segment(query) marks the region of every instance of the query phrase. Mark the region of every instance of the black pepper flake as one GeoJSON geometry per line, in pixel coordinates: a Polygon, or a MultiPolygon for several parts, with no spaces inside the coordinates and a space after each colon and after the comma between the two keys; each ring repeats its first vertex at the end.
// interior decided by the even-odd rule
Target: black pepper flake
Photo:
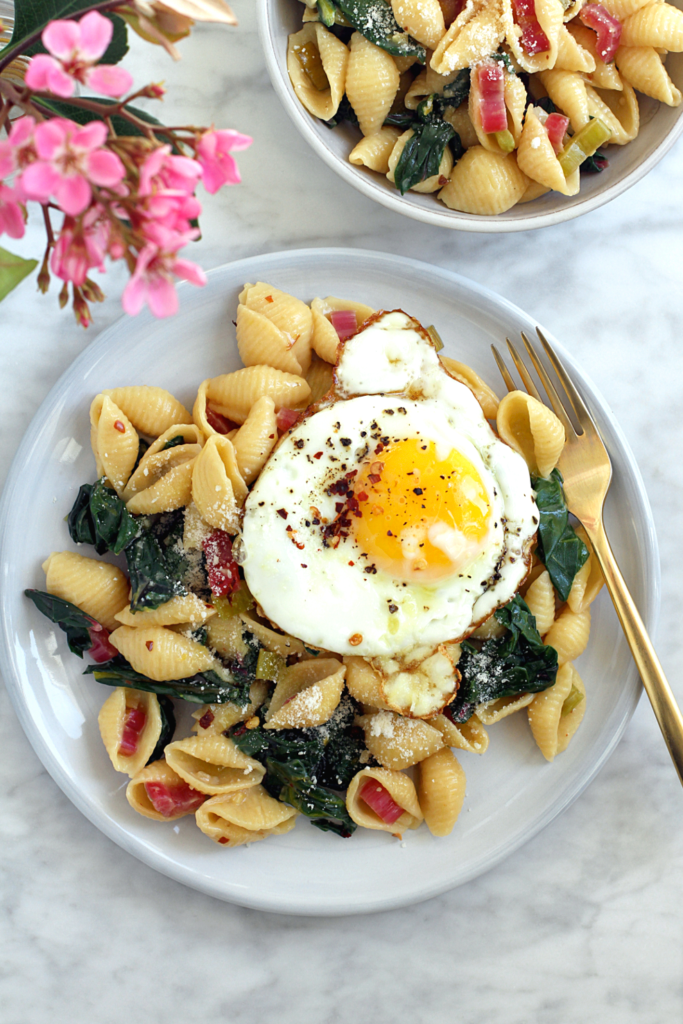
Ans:
{"type": "Polygon", "coordinates": [[[340,443],[345,447],[346,447],[350,446],[352,442],[350,438],[340,438],[340,443]]]}
{"type": "Polygon", "coordinates": [[[307,568],[308,567],[307,564],[301,563],[301,567],[303,568],[307,568]]]}
{"type": "Polygon", "coordinates": [[[423,489],[419,487],[415,487],[417,488],[413,488],[413,493],[419,496],[423,494],[423,489]]]}
{"type": "Polygon", "coordinates": [[[377,570],[375,565],[369,565],[371,566],[366,566],[364,571],[367,573],[372,574],[376,574],[377,570]]]}
{"type": "Polygon", "coordinates": [[[393,416],[394,414],[394,410],[392,409],[386,409],[384,410],[383,410],[385,414],[393,416]]]}
{"type": "Polygon", "coordinates": [[[392,615],[393,614],[398,610],[398,606],[396,604],[390,603],[388,607],[389,607],[389,611],[392,615]]]}
{"type": "Polygon", "coordinates": [[[294,446],[298,449],[302,449],[303,448],[305,443],[304,439],[298,439],[294,442],[294,446]]]}
{"type": "Polygon", "coordinates": [[[288,516],[288,512],[283,508],[276,510],[278,515],[282,518],[286,520],[288,516]]]}

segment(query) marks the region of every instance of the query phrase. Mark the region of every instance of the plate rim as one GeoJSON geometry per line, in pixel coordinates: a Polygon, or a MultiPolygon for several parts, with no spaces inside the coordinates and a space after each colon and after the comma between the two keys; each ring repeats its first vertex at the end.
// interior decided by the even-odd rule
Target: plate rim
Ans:
{"type": "MultiPolygon", "coordinates": [[[[339,159],[319,138],[311,122],[315,120],[298,101],[293,91],[284,80],[274,48],[271,44],[271,15],[275,0],[258,0],[257,13],[259,37],[272,87],[291,120],[305,141],[324,162],[347,183],[370,199],[398,214],[438,227],[475,233],[507,233],[533,230],[556,225],[594,211],[621,195],[636,184],[658,164],[683,134],[683,114],[679,116],[673,128],[646,158],[619,180],[593,196],[585,198],[580,204],[565,206],[548,213],[530,211],[524,220],[499,220],[497,216],[486,216],[442,209],[437,206],[433,211],[411,203],[379,186],[370,174],[365,175],[352,165],[339,159]]],[[[677,0],[672,0],[673,6],[678,6],[677,0]]]]}
{"type": "MultiPolygon", "coordinates": [[[[37,757],[66,796],[91,823],[116,844],[148,866],[189,887],[225,901],[262,911],[311,916],[341,916],[390,910],[438,896],[490,870],[524,845],[570,806],[592,782],[617,747],[643,693],[638,683],[618,729],[586,776],[578,778],[559,805],[551,804],[526,831],[516,835],[508,846],[473,866],[471,871],[455,882],[426,883],[420,891],[383,897],[349,910],[337,903],[323,906],[318,897],[313,903],[300,898],[295,906],[287,902],[286,892],[278,903],[253,893],[217,891],[214,879],[205,879],[191,867],[170,859],[161,851],[148,846],[126,831],[125,827],[84,796],[64,770],[25,705],[13,654],[11,624],[3,574],[0,578],[0,667],[14,711],[37,757]]],[[[357,256],[377,262],[378,267],[398,266],[440,277],[446,283],[455,283],[516,317],[534,320],[515,303],[459,273],[419,260],[379,251],[342,247],[310,247],[256,255],[221,265],[208,272],[210,280],[240,268],[248,281],[251,268],[265,260],[284,263],[293,259],[337,259],[357,256]]],[[[643,616],[651,637],[655,637],[661,597],[661,569],[653,514],[640,470],[622,429],[598,388],[563,345],[545,328],[539,325],[563,358],[597,402],[618,439],[627,462],[630,478],[642,504],[646,609],[643,616]]],[[[93,339],[60,376],[38,408],[15,453],[0,499],[0,567],[6,559],[6,528],[11,517],[12,498],[25,464],[25,456],[39,440],[42,430],[82,366],[89,364],[104,352],[130,318],[125,313],[93,339]]],[[[140,315],[143,321],[156,322],[148,311],[140,315]]],[[[183,283],[181,297],[191,287],[183,283]]]]}

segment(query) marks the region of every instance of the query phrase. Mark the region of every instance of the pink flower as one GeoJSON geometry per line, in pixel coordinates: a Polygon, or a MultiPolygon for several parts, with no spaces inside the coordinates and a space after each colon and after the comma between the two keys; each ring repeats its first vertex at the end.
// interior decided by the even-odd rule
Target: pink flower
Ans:
{"type": "Polygon", "coordinates": [[[28,198],[44,203],[53,195],[65,214],[75,216],[83,212],[89,205],[92,197],[91,183],[101,187],[115,188],[125,176],[125,168],[117,155],[101,147],[108,135],[104,122],[94,121],[83,127],[65,119],[56,118],[38,125],[35,130],[35,145],[38,158],[25,169],[20,180],[21,189],[28,198]]]}
{"type": "Polygon", "coordinates": [[[15,239],[23,237],[25,231],[24,220],[19,202],[19,197],[10,187],[0,184],[0,235],[4,233],[15,239]]]}
{"type": "Polygon", "coordinates": [[[36,124],[32,117],[25,116],[16,120],[12,125],[7,139],[0,140],[0,180],[7,177],[17,169],[21,169],[37,158],[33,141],[33,132],[36,124]]]}
{"type": "Polygon", "coordinates": [[[232,130],[209,130],[200,136],[196,149],[197,158],[202,168],[204,185],[209,194],[214,194],[225,184],[238,184],[241,179],[235,160],[231,155],[231,151],[240,151],[250,147],[252,138],[232,130]]]}
{"type": "Polygon", "coordinates": [[[168,144],[157,148],[146,158],[140,170],[139,194],[143,196],[149,195],[155,192],[168,189],[187,194],[192,194],[202,174],[202,168],[198,162],[187,157],[171,155],[171,148],[168,144]]]}
{"type": "Polygon", "coordinates": [[[206,276],[201,268],[189,261],[177,258],[177,250],[185,243],[185,239],[174,232],[167,232],[158,224],[152,233],[157,240],[148,242],[139,253],[135,270],[123,293],[122,302],[124,310],[131,315],[138,314],[146,302],[152,312],[157,318],[172,315],[178,310],[178,300],[172,276],[180,277],[198,286],[206,285],[206,276]]]}
{"type": "Polygon", "coordinates": [[[26,85],[37,91],[49,91],[61,97],[73,96],[77,82],[86,84],[97,92],[113,97],[122,96],[132,85],[132,77],[127,70],[110,65],[93,66],[102,57],[112,37],[113,25],[109,20],[95,11],[91,11],[77,23],[71,20],[58,20],[50,22],[42,33],[42,41],[49,53],[35,56],[30,63],[25,76],[26,85]]]}
{"type": "Polygon", "coordinates": [[[109,238],[109,223],[102,218],[102,209],[96,206],[86,212],[79,225],[71,217],[66,217],[51,258],[51,269],[55,275],[65,281],[70,281],[79,287],[84,284],[89,271],[94,268],[100,270],[104,270],[104,259],[109,238]]]}

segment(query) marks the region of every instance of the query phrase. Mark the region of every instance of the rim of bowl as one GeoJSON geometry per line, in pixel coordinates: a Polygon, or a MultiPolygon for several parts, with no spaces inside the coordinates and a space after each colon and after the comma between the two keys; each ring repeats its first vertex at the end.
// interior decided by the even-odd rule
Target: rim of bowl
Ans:
{"type": "Polygon", "coordinates": [[[413,204],[406,196],[395,195],[380,187],[370,175],[366,175],[338,157],[320,138],[309,120],[311,116],[298,100],[282,72],[274,42],[272,15],[274,0],[258,0],[257,12],[259,33],[269,76],[274,89],[293,123],[303,137],[328,166],[353,187],[371,199],[393,211],[416,220],[443,228],[481,233],[503,233],[529,230],[558,224],[592,211],[616,198],[637,183],[665,156],[683,132],[683,104],[679,109],[679,115],[674,126],[648,156],[619,180],[577,204],[564,206],[549,212],[529,213],[525,219],[503,220],[504,214],[485,216],[436,208],[432,211],[413,204]]]}

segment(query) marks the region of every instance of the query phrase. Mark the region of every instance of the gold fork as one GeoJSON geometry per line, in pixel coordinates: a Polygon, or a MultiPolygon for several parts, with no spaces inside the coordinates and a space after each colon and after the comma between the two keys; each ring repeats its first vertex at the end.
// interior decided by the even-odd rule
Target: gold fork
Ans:
{"type": "MultiPolygon", "coordinates": [[[[608,540],[603,523],[603,506],[612,476],[611,462],[594,420],[559,358],[541,331],[537,328],[538,337],[563,388],[580,429],[576,430],[567,410],[537,353],[523,332],[521,336],[529,358],[545,390],[552,408],[565,428],[566,443],[558,466],[564,478],[563,486],[568,508],[584,526],[604,575],[606,584],[640,675],[681,782],[683,784],[683,716],[675,700],[636,606],[620,571],[608,540]]],[[[543,401],[526,365],[515,346],[506,338],[510,354],[528,393],[539,401],[543,401]]],[[[508,390],[518,390],[499,352],[492,346],[493,353],[508,390]]]]}

